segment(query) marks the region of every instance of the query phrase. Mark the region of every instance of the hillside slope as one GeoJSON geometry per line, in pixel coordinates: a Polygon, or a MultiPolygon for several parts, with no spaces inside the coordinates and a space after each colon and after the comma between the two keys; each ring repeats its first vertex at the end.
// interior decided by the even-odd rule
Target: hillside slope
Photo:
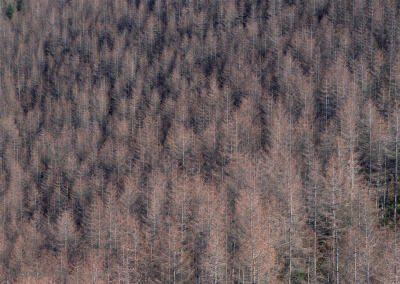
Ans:
{"type": "Polygon", "coordinates": [[[2,0],[0,9],[0,282],[17,283],[399,283],[399,179],[400,5],[396,0],[313,1],[185,0],[2,0]]]}

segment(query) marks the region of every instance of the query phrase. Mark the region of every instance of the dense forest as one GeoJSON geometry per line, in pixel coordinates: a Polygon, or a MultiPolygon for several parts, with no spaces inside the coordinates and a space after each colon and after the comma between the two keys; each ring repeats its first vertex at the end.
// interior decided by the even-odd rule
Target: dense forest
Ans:
{"type": "Polygon", "coordinates": [[[400,2],[395,0],[16,0],[0,0],[0,283],[387,283],[400,283],[400,128],[400,2]]]}

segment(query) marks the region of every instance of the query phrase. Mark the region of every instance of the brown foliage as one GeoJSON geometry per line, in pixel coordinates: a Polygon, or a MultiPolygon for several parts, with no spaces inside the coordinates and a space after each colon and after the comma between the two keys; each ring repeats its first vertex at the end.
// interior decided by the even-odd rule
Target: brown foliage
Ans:
{"type": "Polygon", "coordinates": [[[398,106],[400,61],[398,31],[399,19],[395,1],[226,1],[174,1],[150,0],[86,1],[8,0],[0,4],[0,282],[55,283],[83,282],[164,283],[253,283],[398,282],[398,185],[399,131],[398,106]],[[11,19],[4,13],[7,4],[17,7],[11,19]]]}

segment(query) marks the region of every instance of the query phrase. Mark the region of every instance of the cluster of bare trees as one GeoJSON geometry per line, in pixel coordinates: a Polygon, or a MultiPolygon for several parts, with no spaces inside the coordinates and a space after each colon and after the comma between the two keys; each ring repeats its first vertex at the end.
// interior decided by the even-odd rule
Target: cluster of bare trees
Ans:
{"type": "Polygon", "coordinates": [[[7,283],[296,283],[400,283],[399,221],[400,93],[400,6],[396,0],[313,1],[288,1],[120,0],[90,1],[5,0],[0,3],[0,266],[0,281],[7,283]]]}

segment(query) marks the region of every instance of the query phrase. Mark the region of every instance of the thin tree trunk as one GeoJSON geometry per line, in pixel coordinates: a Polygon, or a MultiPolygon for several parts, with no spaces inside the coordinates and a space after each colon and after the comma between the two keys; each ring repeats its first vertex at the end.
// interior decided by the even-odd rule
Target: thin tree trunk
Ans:
{"type": "Polygon", "coordinates": [[[399,128],[397,106],[397,101],[396,104],[396,126],[395,147],[395,169],[394,190],[394,214],[393,212],[394,218],[394,266],[395,282],[396,284],[398,283],[397,270],[397,183],[398,163],[398,130],[399,128]]]}
{"type": "Polygon", "coordinates": [[[317,283],[317,188],[315,184],[314,189],[314,282],[317,283]]]}

